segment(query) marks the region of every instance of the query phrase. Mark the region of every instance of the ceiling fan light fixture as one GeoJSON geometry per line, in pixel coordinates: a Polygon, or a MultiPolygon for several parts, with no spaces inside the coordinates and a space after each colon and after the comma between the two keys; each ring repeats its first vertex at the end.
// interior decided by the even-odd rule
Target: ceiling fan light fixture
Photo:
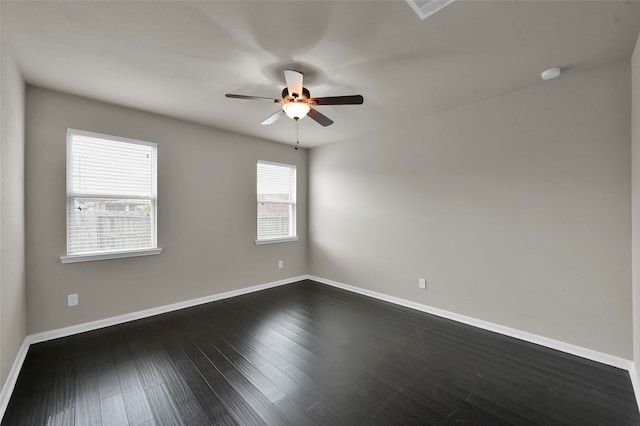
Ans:
{"type": "Polygon", "coordinates": [[[281,105],[281,108],[259,124],[264,125],[268,125],[272,124],[284,115],[286,115],[296,121],[307,116],[324,127],[332,125],[334,122],[312,106],[329,105],[361,105],[365,99],[360,95],[336,96],[311,98],[310,92],[303,85],[303,74],[297,71],[289,70],[284,71],[287,86],[282,90],[282,99],[277,99],[258,96],[252,96],[233,94],[224,95],[229,98],[257,100],[267,100],[281,105]]]}
{"type": "Polygon", "coordinates": [[[289,102],[284,104],[282,108],[287,115],[294,120],[304,118],[310,110],[310,106],[308,104],[300,102],[289,102]]]}

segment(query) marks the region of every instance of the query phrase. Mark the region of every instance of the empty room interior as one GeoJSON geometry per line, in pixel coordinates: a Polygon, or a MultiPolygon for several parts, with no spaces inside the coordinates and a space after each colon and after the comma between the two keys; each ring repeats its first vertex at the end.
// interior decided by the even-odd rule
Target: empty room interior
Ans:
{"type": "Polygon", "coordinates": [[[15,1],[1,0],[0,137],[0,413],[3,425],[410,424],[639,425],[640,416],[640,1],[15,1]]]}

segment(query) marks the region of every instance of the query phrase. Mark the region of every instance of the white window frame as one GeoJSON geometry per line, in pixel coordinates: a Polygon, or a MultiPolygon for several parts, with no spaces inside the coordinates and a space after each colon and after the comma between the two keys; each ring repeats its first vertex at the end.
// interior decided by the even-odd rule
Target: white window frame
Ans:
{"type": "MultiPolygon", "coordinates": [[[[297,241],[299,240],[297,233],[297,166],[295,165],[281,163],[261,160],[258,160],[256,166],[256,197],[257,201],[256,210],[256,238],[255,243],[256,245],[277,243],[297,241]],[[258,222],[259,220],[257,212],[261,203],[258,199],[258,180],[257,171],[260,164],[284,167],[294,170],[294,177],[292,183],[292,188],[291,201],[287,202],[282,202],[282,204],[287,204],[292,206],[292,212],[290,228],[290,235],[285,237],[263,238],[259,238],[258,228],[259,226],[258,222]]],[[[278,202],[269,202],[274,204],[278,204],[278,202]]]]}
{"type": "MultiPolygon", "coordinates": [[[[102,251],[77,254],[70,254],[67,250],[67,255],[59,257],[62,263],[71,263],[112,259],[143,256],[156,255],[161,253],[162,249],[157,247],[157,152],[156,150],[155,166],[152,170],[153,189],[151,199],[151,223],[152,239],[150,247],[135,249],[126,249],[115,251],[102,251]]],[[[66,177],[67,181],[66,190],[66,226],[67,242],[69,237],[68,231],[70,225],[69,221],[70,209],[75,209],[75,198],[80,195],[73,193],[71,170],[72,153],[70,147],[74,136],[82,136],[101,139],[111,141],[151,146],[157,149],[156,143],[110,135],[68,128],[67,131],[67,150],[66,177]]],[[[130,195],[115,196],[112,194],[81,194],[84,196],[88,196],[98,198],[115,198],[132,199],[130,195]]]]}

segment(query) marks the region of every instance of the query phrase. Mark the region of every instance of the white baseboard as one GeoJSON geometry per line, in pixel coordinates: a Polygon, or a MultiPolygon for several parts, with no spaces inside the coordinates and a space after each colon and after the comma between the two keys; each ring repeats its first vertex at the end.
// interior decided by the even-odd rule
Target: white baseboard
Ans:
{"type": "Polygon", "coordinates": [[[29,336],[31,343],[36,343],[81,333],[128,322],[178,310],[211,302],[254,292],[295,282],[306,279],[306,276],[299,276],[240,289],[189,300],[167,305],[112,317],[90,322],[34,334],[29,336]]]}
{"type": "Polygon", "coordinates": [[[639,373],[633,361],[623,358],[538,335],[466,316],[429,306],[365,289],[311,275],[305,278],[342,289],[424,312],[511,337],[557,350],[628,371],[637,404],[640,411],[640,378],[639,373]]]}
{"type": "Polygon", "coordinates": [[[19,374],[31,344],[42,342],[98,329],[177,310],[250,293],[307,279],[305,275],[257,285],[249,287],[167,305],[90,322],[34,334],[26,336],[13,364],[0,394],[0,420],[3,418],[19,374]]]}
{"type": "Polygon", "coordinates": [[[422,304],[342,283],[314,276],[308,276],[308,279],[363,295],[424,312],[490,331],[574,355],[608,365],[629,371],[632,365],[632,361],[627,359],[571,344],[542,336],[459,314],[422,304]]]}
{"type": "Polygon", "coordinates": [[[11,369],[0,394],[0,420],[4,416],[7,406],[26,356],[30,345],[41,342],[124,323],[210,302],[229,298],[291,283],[307,279],[349,291],[438,316],[497,333],[557,350],[625,370],[629,372],[634,391],[640,408],[640,378],[633,361],[590,349],[485,321],[388,295],[311,275],[304,275],[291,278],[189,300],[159,307],[117,316],[68,327],[47,331],[26,336],[11,369]]]}
{"type": "Polygon", "coordinates": [[[11,396],[13,391],[23,364],[25,360],[31,341],[26,336],[17,354],[0,394],[0,421],[3,418],[11,396]]]}
{"type": "Polygon", "coordinates": [[[639,409],[640,411],[640,378],[638,375],[638,371],[635,365],[635,363],[632,363],[629,372],[630,377],[636,399],[639,409]]]}

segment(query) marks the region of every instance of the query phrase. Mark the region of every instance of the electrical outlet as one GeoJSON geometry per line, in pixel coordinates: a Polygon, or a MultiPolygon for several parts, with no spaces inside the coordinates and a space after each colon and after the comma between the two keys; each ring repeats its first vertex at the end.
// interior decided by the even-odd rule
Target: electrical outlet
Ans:
{"type": "Polygon", "coordinates": [[[422,278],[419,278],[419,288],[422,289],[426,289],[427,287],[426,279],[422,278]]]}
{"type": "Polygon", "coordinates": [[[279,260],[278,263],[278,268],[282,269],[284,266],[284,264],[283,260],[279,260]]]}
{"type": "Polygon", "coordinates": [[[67,296],[68,302],[68,306],[74,306],[78,305],[78,294],[70,294],[67,296]]]}

